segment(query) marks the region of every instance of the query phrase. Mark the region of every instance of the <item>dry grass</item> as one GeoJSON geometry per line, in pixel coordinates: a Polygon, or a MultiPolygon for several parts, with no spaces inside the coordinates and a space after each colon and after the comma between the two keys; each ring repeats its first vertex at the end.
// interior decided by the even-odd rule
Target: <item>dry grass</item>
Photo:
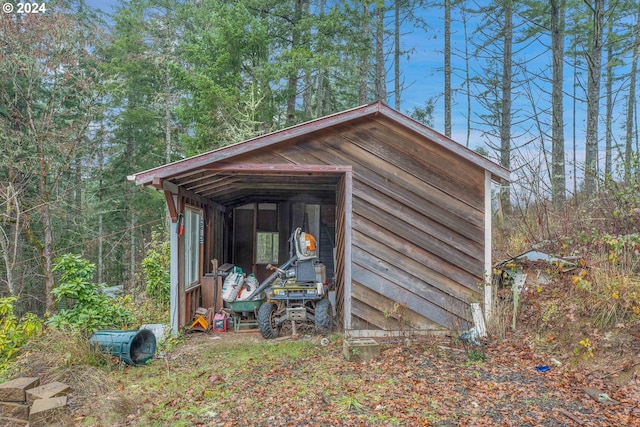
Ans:
{"type": "Polygon", "coordinates": [[[500,340],[504,340],[511,329],[513,310],[513,303],[511,299],[497,297],[493,298],[492,314],[487,323],[487,334],[500,340]]]}
{"type": "Polygon", "coordinates": [[[10,371],[5,374],[9,377],[24,376],[39,376],[43,382],[60,381],[72,387],[75,394],[82,397],[104,393],[113,389],[114,385],[109,376],[107,367],[112,365],[108,357],[90,346],[88,339],[79,333],[58,331],[54,329],[46,329],[44,333],[29,343],[23,350],[10,371]]]}

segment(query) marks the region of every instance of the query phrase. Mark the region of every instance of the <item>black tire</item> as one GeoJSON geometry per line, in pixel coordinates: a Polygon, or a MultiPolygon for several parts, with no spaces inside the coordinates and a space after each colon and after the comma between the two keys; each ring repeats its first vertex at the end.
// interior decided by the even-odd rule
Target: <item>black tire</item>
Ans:
{"type": "Polygon", "coordinates": [[[262,335],[266,339],[273,339],[278,337],[280,332],[280,328],[276,326],[275,317],[277,305],[273,303],[269,302],[265,302],[260,306],[257,317],[259,329],[262,335]]]}
{"type": "Polygon", "coordinates": [[[332,330],[333,326],[333,316],[332,307],[330,301],[326,298],[317,302],[315,306],[315,316],[314,314],[316,332],[321,335],[326,335],[332,330]]]}

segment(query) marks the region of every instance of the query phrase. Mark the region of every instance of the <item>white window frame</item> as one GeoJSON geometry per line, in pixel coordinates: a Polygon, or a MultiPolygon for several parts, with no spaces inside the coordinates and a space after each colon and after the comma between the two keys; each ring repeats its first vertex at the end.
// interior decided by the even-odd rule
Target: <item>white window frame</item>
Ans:
{"type": "Polygon", "coordinates": [[[203,216],[201,210],[193,207],[186,206],[184,214],[184,276],[185,290],[195,286],[199,283],[200,275],[200,250],[203,237],[203,216]]]}

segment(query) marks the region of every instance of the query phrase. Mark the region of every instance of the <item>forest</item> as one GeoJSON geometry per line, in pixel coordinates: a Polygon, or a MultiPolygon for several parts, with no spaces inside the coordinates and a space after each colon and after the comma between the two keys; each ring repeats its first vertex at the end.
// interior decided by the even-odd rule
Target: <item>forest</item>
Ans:
{"type": "Polygon", "coordinates": [[[621,187],[633,195],[637,189],[638,156],[637,71],[640,46],[640,3],[626,0],[474,1],[380,0],[348,1],[316,0],[200,0],[192,2],[173,0],[121,1],[105,13],[86,0],[50,1],[31,13],[0,14],[0,295],[18,297],[17,311],[43,314],[54,309],[55,263],[66,253],[78,254],[95,265],[93,281],[111,286],[123,285],[127,294],[143,289],[142,260],[162,239],[166,224],[163,195],[133,186],[127,176],[150,168],[370,102],[379,100],[511,169],[512,186],[496,189],[500,221],[529,212],[560,213],[621,187]],[[423,79],[432,81],[435,91],[416,92],[423,79]],[[426,41],[431,46],[428,61],[420,60],[426,41]]]}

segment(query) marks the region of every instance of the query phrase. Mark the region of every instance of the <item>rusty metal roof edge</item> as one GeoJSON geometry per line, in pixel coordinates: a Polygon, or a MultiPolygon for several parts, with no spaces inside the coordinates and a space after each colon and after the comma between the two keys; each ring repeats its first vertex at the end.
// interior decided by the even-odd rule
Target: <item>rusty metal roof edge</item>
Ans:
{"type": "Polygon", "coordinates": [[[501,166],[430,128],[391,108],[381,101],[370,103],[273,132],[217,149],[131,175],[126,178],[138,185],[150,185],[154,178],[167,179],[178,173],[182,173],[186,170],[191,170],[249,152],[317,131],[325,129],[338,124],[373,115],[381,114],[398,123],[428,138],[443,147],[454,152],[485,170],[489,171],[496,181],[509,182],[509,171],[501,166]]]}

